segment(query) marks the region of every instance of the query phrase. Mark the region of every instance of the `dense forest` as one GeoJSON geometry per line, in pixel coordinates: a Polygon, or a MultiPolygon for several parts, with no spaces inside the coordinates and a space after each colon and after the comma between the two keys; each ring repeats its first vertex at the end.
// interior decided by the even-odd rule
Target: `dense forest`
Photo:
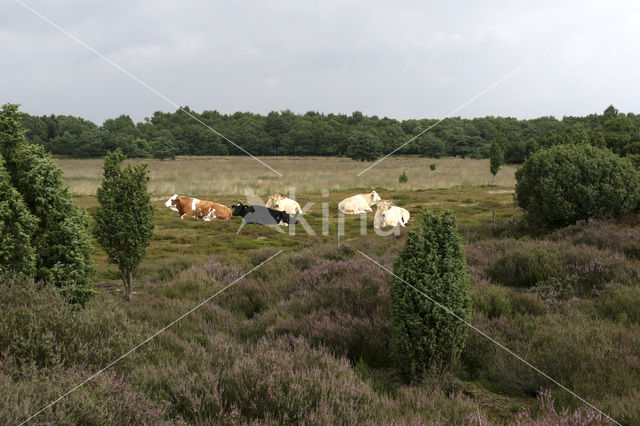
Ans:
{"type": "MultiPolygon", "coordinates": [[[[323,114],[311,111],[300,115],[287,110],[264,115],[242,112],[227,115],[214,111],[195,112],[184,106],[185,111],[203,122],[199,123],[183,111],[178,110],[174,113],[156,112],[152,117],[136,124],[127,114],[107,120],[100,126],[83,118],[62,115],[36,116],[23,114],[22,119],[28,142],[42,145],[54,155],[81,157],[98,157],[119,147],[130,157],[170,158],[176,155],[237,155],[243,152],[201,124],[211,127],[254,155],[338,156],[347,155],[355,159],[370,160],[395,149],[428,127],[438,122],[438,119],[412,119],[400,121],[395,119],[364,115],[357,111],[351,114],[323,114]]],[[[502,146],[506,163],[520,163],[538,149],[564,143],[587,143],[597,146],[606,146],[619,155],[640,155],[640,115],[621,113],[610,105],[602,114],[593,114],[583,117],[563,117],[561,121],[551,116],[525,120],[506,117],[492,117],[465,119],[458,117],[447,118],[401,149],[397,153],[432,157],[451,156],[489,158],[491,143],[496,139],[502,146]]]]}

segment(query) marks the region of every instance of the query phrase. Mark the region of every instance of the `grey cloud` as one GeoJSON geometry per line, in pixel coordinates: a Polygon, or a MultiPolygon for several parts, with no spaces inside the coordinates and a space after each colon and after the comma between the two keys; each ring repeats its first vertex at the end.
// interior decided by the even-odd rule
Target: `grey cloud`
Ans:
{"type": "MultiPolygon", "coordinates": [[[[640,86],[636,83],[640,59],[636,54],[640,45],[640,11],[632,1],[606,2],[420,2],[346,1],[310,2],[285,1],[190,2],[94,2],[26,0],[27,3],[170,98],[195,110],[216,109],[227,114],[238,110],[262,113],[284,109],[345,113],[360,110],[365,113],[398,118],[441,117],[583,23],[590,22],[574,36],[459,112],[463,116],[506,115],[526,118],[544,115],[579,115],[602,111],[610,102],[623,111],[639,112],[640,86]]],[[[98,122],[125,112],[138,121],[156,111],[175,109],[13,1],[7,1],[0,17],[0,52],[4,57],[0,73],[0,97],[3,102],[21,102],[25,111],[35,114],[75,114],[98,122]]]]}

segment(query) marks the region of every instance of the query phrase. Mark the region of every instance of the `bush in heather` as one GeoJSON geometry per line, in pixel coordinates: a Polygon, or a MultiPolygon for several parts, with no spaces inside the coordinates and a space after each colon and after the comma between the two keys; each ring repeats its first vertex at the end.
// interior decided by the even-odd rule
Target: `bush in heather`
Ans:
{"type": "Polygon", "coordinates": [[[625,214],[638,207],[640,199],[640,173],[636,170],[628,159],[621,158],[607,149],[602,149],[587,145],[557,145],[551,148],[538,151],[531,156],[516,173],[516,202],[526,213],[531,222],[541,226],[556,227],[574,224],[580,220],[612,218],[625,214]]]}
{"type": "MultiPolygon", "coordinates": [[[[141,390],[133,388],[122,376],[107,370],[95,378],[88,384],[79,388],[61,400],[53,408],[42,411],[33,421],[39,424],[114,424],[125,425],[148,424],[166,424],[165,415],[166,401],[154,401],[141,390]]],[[[80,367],[65,368],[54,366],[46,371],[24,368],[15,374],[9,375],[0,370],[0,388],[12,390],[5,392],[0,400],[0,424],[14,424],[26,420],[94,373],[94,370],[86,370],[80,367]]]]}
{"type": "Polygon", "coordinates": [[[464,250],[460,243],[455,218],[452,212],[447,211],[440,217],[425,210],[421,226],[409,232],[404,248],[399,253],[394,265],[394,277],[391,290],[392,350],[398,369],[405,378],[413,381],[418,380],[426,370],[448,368],[460,353],[464,344],[467,326],[460,319],[469,320],[471,308],[469,277],[467,273],[464,250]]]}
{"type": "Polygon", "coordinates": [[[556,247],[537,243],[515,243],[493,262],[488,272],[491,279],[497,282],[508,286],[529,288],[539,282],[554,276],[560,267],[559,254],[556,250],[556,247]]]}
{"type": "Polygon", "coordinates": [[[15,274],[26,277],[31,276],[35,272],[36,260],[35,250],[32,244],[33,235],[37,227],[38,219],[30,213],[21,196],[11,184],[9,175],[4,166],[4,160],[0,154],[0,274],[15,274]]]}
{"type": "Polygon", "coordinates": [[[594,302],[596,310],[602,317],[618,322],[635,324],[640,325],[640,288],[636,287],[621,287],[623,288],[614,289],[601,296],[594,302]]]}
{"type": "Polygon", "coordinates": [[[282,336],[276,339],[262,340],[238,358],[224,374],[220,382],[224,397],[228,404],[235,406],[246,421],[277,423],[298,423],[305,422],[323,424],[360,424],[372,422],[376,417],[376,412],[380,410],[381,399],[368,385],[358,378],[345,358],[335,358],[328,352],[320,348],[313,348],[302,339],[282,336]]]}
{"type": "MultiPolygon", "coordinates": [[[[619,327],[616,323],[594,319],[574,309],[536,317],[495,318],[490,321],[481,315],[474,316],[474,324],[514,352],[523,356],[529,362],[578,394],[587,395],[594,404],[615,416],[622,416],[620,400],[633,401],[637,366],[640,361],[640,336],[634,328],[619,327]]],[[[476,333],[469,333],[463,357],[464,364],[473,378],[486,380],[497,385],[502,391],[535,395],[538,391],[551,385],[544,377],[503,350],[476,333]]],[[[560,405],[570,408],[579,406],[579,402],[570,394],[558,391],[556,398],[560,405]]]]}
{"type": "Polygon", "coordinates": [[[62,171],[40,145],[28,145],[21,127],[17,105],[8,104],[3,106],[0,116],[0,153],[3,157],[12,184],[21,195],[31,214],[38,218],[37,229],[32,236],[31,242],[36,254],[35,278],[60,287],[70,302],[84,304],[95,291],[90,282],[94,272],[94,266],[91,257],[92,248],[88,231],[88,219],[74,204],[69,193],[63,186],[62,171]]]}
{"type": "Polygon", "coordinates": [[[0,282],[0,304],[4,307],[0,314],[0,353],[13,358],[19,364],[32,364],[39,367],[49,367],[60,364],[69,365],[77,364],[96,368],[101,367],[124,352],[142,333],[139,327],[132,324],[125,314],[114,302],[109,300],[98,303],[90,303],[82,310],[74,310],[65,300],[57,289],[50,287],[41,288],[31,280],[21,279],[5,279],[0,282]]]}
{"type": "Polygon", "coordinates": [[[292,334],[303,337],[312,344],[325,346],[337,354],[346,356],[356,363],[361,358],[371,365],[390,365],[389,350],[390,323],[389,316],[389,285],[387,279],[380,271],[379,267],[365,258],[343,261],[327,260],[302,272],[296,281],[298,288],[281,308],[288,315],[270,328],[271,332],[278,334],[292,334]]]}

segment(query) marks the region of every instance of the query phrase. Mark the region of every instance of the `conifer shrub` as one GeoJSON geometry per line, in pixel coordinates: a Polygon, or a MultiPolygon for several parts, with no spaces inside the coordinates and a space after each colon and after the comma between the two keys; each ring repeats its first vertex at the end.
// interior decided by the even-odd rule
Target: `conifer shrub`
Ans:
{"type": "Polygon", "coordinates": [[[427,369],[444,369],[457,359],[463,347],[468,326],[450,312],[455,313],[460,319],[469,320],[471,311],[470,282],[466,268],[465,253],[458,235],[454,213],[447,211],[440,217],[426,210],[420,227],[409,232],[405,246],[400,252],[394,264],[395,276],[391,288],[392,350],[398,370],[406,378],[412,381],[419,380],[427,369]]]}
{"type": "Polygon", "coordinates": [[[133,287],[133,277],[146,253],[146,248],[150,244],[155,226],[153,208],[147,188],[148,178],[148,166],[145,164],[121,166],[126,157],[119,149],[106,155],[104,162],[104,177],[102,185],[97,191],[97,196],[100,206],[95,213],[95,222],[94,235],[107,253],[110,262],[118,265],[124,286],[124,298],[130,301],[133,287]]]}
{"type": "Polygon", "coordinates": [[[405,171],[403,171],[403,172],[399,177],[399,183],[407,183],[408,181],[408,177],[405,171]]]}
{"type": "Polygon", "coordinates": [[[436,163],[432,163],[431,165],[430,163],[430,169],[431,171],[435,171],[437,166],[436,163]]]}
{"type": "Polygon", "coordinates": [[[607,149],[602,149],[588,145],[558,145],[548,149],[538,151],[530,157],[516,173],[516,202],[526,213],[528,219],[537,226],[558,227],[574,224],[578,221],[583,220],[618,217],[638,207],[640,199],[640,174],[628,159],[621,158],[607,149]]]}
{"type": "Polygon", "coordinates": [[[94,272],[94,265],[90,255],[92,250],[88,228],[88,217],[75,206],[67,189],[63,186],[62,171],[40,145],[28,145],[19,122],[18,105],[6,104],[0,113],[0,153],[4,158],[6,167],[11,183],[20,194],[29,210],[38,220],[37,227],[31,240],[36,256],[35,279],[59,286],[70,302],[84,304],[95,291],[90,282],[94,272]]]}
{"type": "Polygon", "coordinates": [[[16,274],[22,276],[31,276],[35,271],[36,257],[34,248],[32,244],[32,238],[37,227],[38,219],[30,213],[21,196],[11,184],[8,173],[4,166],[4,161],[0,155],[0,274],[16,274]]]}

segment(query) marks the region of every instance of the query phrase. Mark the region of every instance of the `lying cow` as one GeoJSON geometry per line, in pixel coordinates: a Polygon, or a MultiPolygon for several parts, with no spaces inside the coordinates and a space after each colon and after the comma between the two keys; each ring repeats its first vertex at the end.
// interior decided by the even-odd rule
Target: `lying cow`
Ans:
{"type": "Polygon", "coordinates": [[[285,212],[291,215],[298,214],[302,214],[302,210],[298,202],[292,199],[283,196],[279,194],[270,195],[265,207],[285,212]]]}
{"type": "Polygon", "coordinates": [[[405,227],[405,225],[409,220],[410,216],[409,212],[405,209],[397,206],[393,206],[389,200],[381,200],[378,204],[378,208],[375,214],[373,222],[374,224],[374,228],[381,228],[389,226],[394,227],[398,225],[405,227]]]}
{"type": "Polygon", "coordinates": [[[232,216],[241,216],[245,223],[254,223],[264,225],[279,225],[282,221],[286,226],[297,223],[297,220],[286,212],[272,209],[262,206],[255,205],[251,206],[247,206],[240,203],[233,205],[232,216]]]}
{"type": "Polygon", "coordinates": [[[231,217],[232,213],[231,209],[221,204],[209,201],[201,200],[196,198],[184,197],[174,194],[170,199],[165,202],[165,206],[170,208],[180,214],[180,218],[183,219],[186,217],[194,217],[203,221],[220,220],[227,220],[231,217]]]}
{"type": "Polygon", "coordinates": [[[348,198],[340,202],[338,206],[339,211],[345,214],[361,214],[373,211],[370,206],[376,203],[382,199],[379,196],[376,192],[377,191],[373,191],[369,194],[359,194],[348,198]]]}

